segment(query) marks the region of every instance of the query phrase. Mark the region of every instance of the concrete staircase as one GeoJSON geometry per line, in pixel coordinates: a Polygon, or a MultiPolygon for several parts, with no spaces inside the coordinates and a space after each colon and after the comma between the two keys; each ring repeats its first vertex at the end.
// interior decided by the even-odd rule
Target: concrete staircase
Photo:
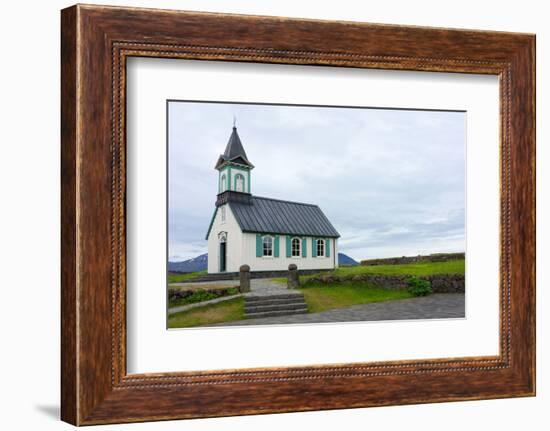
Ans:
{"type": "Polygon", "coordinates": [[[281,289],[282,293],[275,293],[267,295],[251,295],[245,296],[245,315],[247,319],[282,316],[307,313],[307,306],[302,293],[297,291],[285,292],[281,289]]]}

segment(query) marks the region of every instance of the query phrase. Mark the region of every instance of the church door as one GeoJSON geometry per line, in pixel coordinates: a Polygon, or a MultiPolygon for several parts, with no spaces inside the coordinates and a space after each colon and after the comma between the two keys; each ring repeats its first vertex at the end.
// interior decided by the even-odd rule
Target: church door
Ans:
{"type": "Polygon", "coordinates": [[[226,246],[226,242],[220,242],[220,272],[225,272],[226,270],[226,257],[227,259],[226,253],[227,255],[226,246]]]}

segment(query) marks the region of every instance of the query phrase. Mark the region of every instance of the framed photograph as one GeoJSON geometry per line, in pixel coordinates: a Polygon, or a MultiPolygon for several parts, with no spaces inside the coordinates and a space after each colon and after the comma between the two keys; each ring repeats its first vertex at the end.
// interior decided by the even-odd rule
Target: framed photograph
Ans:
{"type": "Polygon", "coordinates": [[[81,5],[62,10],[62,420],[82,425],[528,396],[535,395],[535,36],[523,34],[81,5]]]}
{"type": "MultiPolygon", "coordinates": [[[[465,167],[466,111],[455,111],[331,106],[168,100],[167,104],[168,170],[168,328],[214,326],[279,325],[383,320],[465,318],[465,167]],[[319,204],[304,202],[313,197],[319,204]],[[263,190],[269,197],[256,194],[263,190]],[[415,256],[391,258],[408,254],[415,256]]],[[[148,262],[157,252],[149,250],[143,260],[148,262]]],[[[495,163],[493,170],[495,185],[499,170],[495,163]]],[[[493,199],[495,211],[499,203],[493,199]]]]}

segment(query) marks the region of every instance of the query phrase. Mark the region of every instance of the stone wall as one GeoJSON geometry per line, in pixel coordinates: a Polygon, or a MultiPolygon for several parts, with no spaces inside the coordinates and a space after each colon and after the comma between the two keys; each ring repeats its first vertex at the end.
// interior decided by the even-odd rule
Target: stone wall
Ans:
{"type": "MultiPolygon", "coordinates": [[[[362,274],[350,276],[336,276],[332,274],[328,274],[311,278],[307,282],[329,284],[345,282],[364,282],[377,287],[393,290],[407,289],[410,276],[405,275],[362,274]]],[[[438,274],[440,275],[422,276],[418,278],[428,280],[431,284],[433,293],[465,293],[465,276],[461,274],[438,274]]]]}
{"type": "MultiPolygon", "coordinates": [[[[191,283],[212,281],[221,280],[239,280],[239,272],[226,272],[224,273],[220,273],[206,274],[190,279],[179,282],[177,283],[191,283]]],[[[278,271],[250,271],[251,279],[268,278],[286,278],[288,274],[288,270],[280,270],[278,271]]],[[[311,269],[309,270],[299,270],[299,275],[305,275],[321,273],[331,271],[328,269],[311,269]]],[[[171,273],[177,274],[177,272],[173,272],[171,273]]]]}
{"type": "Polygon", "coordinates": [[[465,259],[465,253],[438,253],[438,254],[410,256],[395,257],[389,258],[385,258],[362,260],[359,264],[367,266],[382,265],[387,265],[406,264],[424,262],[443,262],[451,260],[461,259],[465,259]]]}
{"type": "Polygon", "coordinates": [[[461,274],[447,274],[443,275],[433,275],[420,278],[430,281],[432,288],[433,293],[465,293],[465,276],[461,274]]]}

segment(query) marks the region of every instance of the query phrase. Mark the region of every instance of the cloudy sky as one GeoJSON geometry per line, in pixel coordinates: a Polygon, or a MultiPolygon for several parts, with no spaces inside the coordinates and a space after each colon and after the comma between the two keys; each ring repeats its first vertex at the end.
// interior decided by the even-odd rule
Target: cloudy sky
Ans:
{"type": "Polygon", "coordinates": [[[218,177],[214,167],[217,158],[224,150],[230,135],[234,116],[237,122],[237,129],[249,159],[255,166],[251,174],[251,190],[254,195],[318,204],[341,235],[339,242],[340,251],[356,259],[410,255],[465,250],[465,151],[466,113],[457,112],[289,106],[183,102],[169,102],[169,261],[181,261],[207,252],[207,242],[204,238],[214,209],[218,177]]]}

